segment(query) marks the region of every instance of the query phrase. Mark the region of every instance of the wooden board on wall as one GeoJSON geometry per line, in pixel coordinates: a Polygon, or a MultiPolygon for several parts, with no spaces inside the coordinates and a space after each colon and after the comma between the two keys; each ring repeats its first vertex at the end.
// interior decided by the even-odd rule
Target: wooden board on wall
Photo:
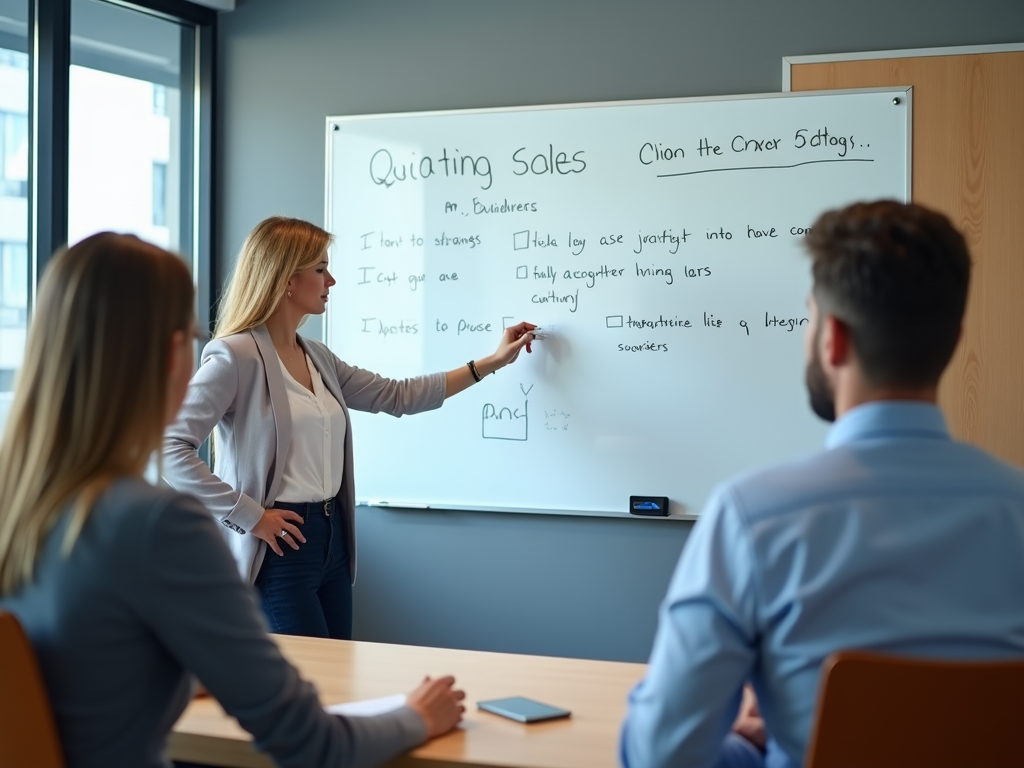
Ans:
{"type": "Polygon", "coordinates": [[[1024,468],[1024,98],[1024,51],[1014,51],[794,64],[791,69],[792,91],[913,85],[913,200],[946,213],[966,235],[975,262],[963,338],[940,387],[940,401],[954,436],[974,443],[1024,468]]]}

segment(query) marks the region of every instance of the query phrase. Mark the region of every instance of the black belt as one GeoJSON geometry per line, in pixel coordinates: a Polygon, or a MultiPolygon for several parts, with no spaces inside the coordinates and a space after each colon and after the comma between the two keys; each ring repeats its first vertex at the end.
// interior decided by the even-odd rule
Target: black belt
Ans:
{"type": "Polygon", "coordinates": [[[309,502],[275,502],[275,508],[281,508],[290,510],[302,514],[304,518],[307,514],[317,512],[322,510],[325,516],[330,517],[331,513],[331,508],[340,503],[339,497],[335,496],[321,501],[309,502]]]}

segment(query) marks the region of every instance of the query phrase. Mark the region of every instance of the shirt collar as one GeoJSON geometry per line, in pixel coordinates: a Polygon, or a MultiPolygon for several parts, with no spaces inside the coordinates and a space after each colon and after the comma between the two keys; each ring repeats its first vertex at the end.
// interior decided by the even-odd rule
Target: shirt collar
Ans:
{"type": "Polygon", "coordinates": [[[881,437],[913,437],[933,439],[950,439],[942,412],[936,405],[918,401],[874,401],[854,407],[842,416],[830,429],[826,441],[826,448],[832,448],[866,439],[881,437]]]}

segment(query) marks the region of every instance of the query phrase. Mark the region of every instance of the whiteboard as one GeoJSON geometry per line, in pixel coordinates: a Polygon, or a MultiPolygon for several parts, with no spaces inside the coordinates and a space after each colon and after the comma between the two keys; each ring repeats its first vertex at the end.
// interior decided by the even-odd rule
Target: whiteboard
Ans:
{"type": "Polygon", "coordinates": [[[627,516],[629,495],[668,496],[673,518],[696,514],[716,483],[733,474],[820,448],[828,426],[811,415],[804,388],[803,340],[810,276],[801,236],[821,211],[862,198],[909,199],[910,89],[889,89],[327,118],[326,223],[336,238],[330,260],[335,278],[325,325],[328,346],[350,364],[398,378],[451,369],[492,352],[504,326],[526,319],[541,326],[546,336],[529,354],[431,412],[401,419],[352,412],[357,498],[361,503],[627,516]]]}

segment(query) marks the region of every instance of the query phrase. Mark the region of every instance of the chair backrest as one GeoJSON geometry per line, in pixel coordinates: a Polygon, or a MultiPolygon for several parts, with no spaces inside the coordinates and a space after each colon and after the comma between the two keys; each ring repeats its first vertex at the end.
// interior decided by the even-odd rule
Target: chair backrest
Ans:
{"type": "Polygon", "coordinates": [[[1024,716],[1024,659],[1001,662],[956,662],[901,658],[851,650],[831,655],[823,666],[817,710],[804,768],[887,768],[952,768],[1024,766],[1024,753],[1020,725],[1024,716]]]}
{"type": "Polygon", "coordinates": [[[34,651],[22,628],[14,616],[0,611],[0,768],[64,768],[65,764],[56,725],[34,651]]]}

